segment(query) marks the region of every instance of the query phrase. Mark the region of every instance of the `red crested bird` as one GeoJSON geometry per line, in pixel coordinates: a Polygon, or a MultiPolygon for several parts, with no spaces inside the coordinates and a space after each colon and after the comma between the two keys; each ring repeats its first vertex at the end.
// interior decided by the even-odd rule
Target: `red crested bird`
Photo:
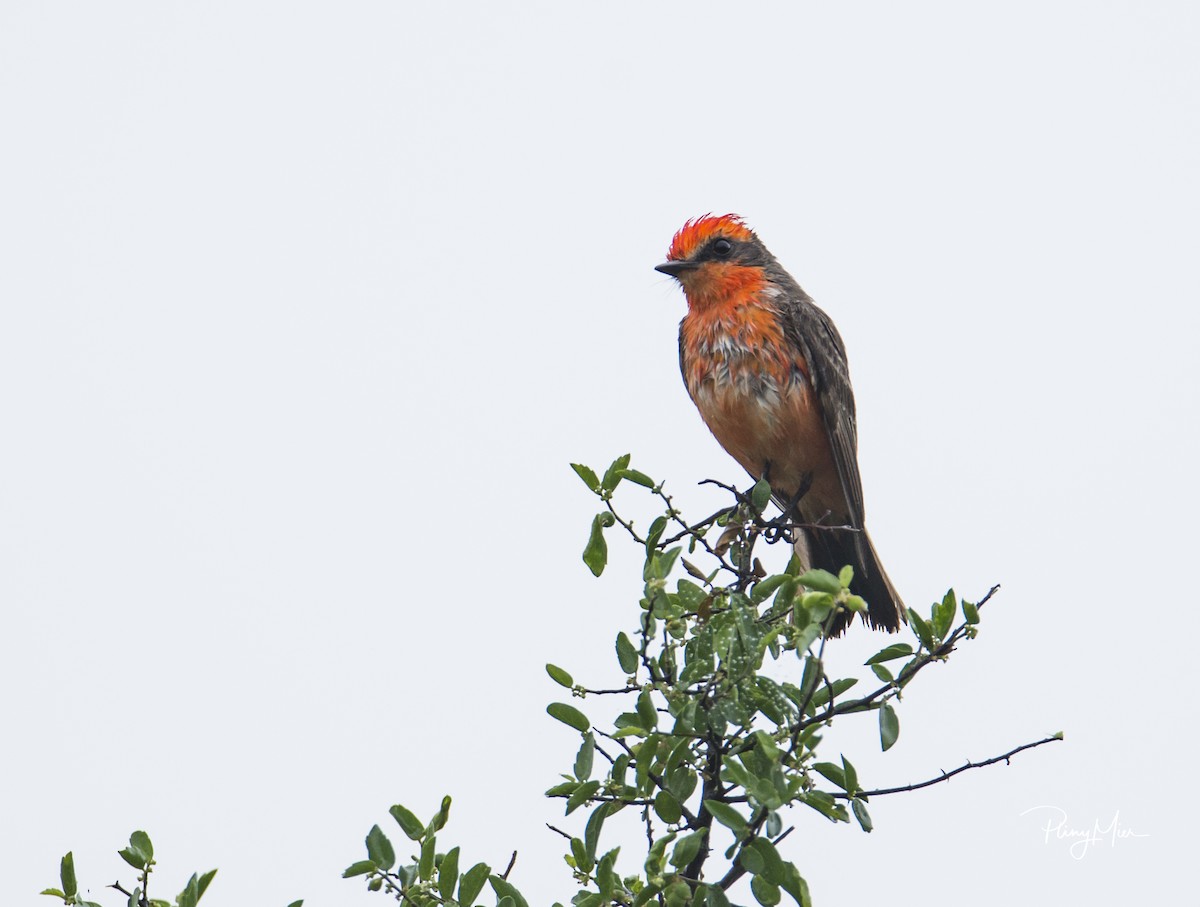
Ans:
{"type": "MultiPolygon", "coordinates": [[[[707,216],[688,221],[674,236],[666,261],[655,269],[679,281],[689,308],[679,327],[680,366],[689,395],[718,442],[756,480],[767,477],[775,501],[798,526],[794,538],[795,551],[806,567],[823,568],[835,574],[847,563],[855,570],[850,590],[867,601],[870,627],[895,632],[906,619],[904,606],[882,566],[865,528],[862,488],[857,459],[856,415],[844,344],[831,319],[812,300],[737,215],[707,216]]],[[[846,629],[852,614],[840,612],[830,632],[836,636],[846,629]]]]}

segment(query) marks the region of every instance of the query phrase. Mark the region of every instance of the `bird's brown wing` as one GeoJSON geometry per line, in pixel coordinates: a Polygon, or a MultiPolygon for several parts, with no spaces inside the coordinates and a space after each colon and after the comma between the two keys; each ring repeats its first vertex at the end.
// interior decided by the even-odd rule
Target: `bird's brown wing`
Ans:
{"type": "Polygon", "coordinates": [[[686,357],[686,348],[684,334],[684,321],[681,320],[679,328],[678,345],[679,343],[679,361],[680,371],[683,378],[683,383],[689,395],[695,403],[687,378],[686,357]]]}
{"type": "MultiPolygon", "coordinates": [[[[857,434],[855,405],[844,344],[830,318],[806,297],[789,304],[784,312],[785,336],[802,350],[809,367],[810,379],[818,397],[851,524],[860,530],[864,524],[864,509],[861,481],[857,460],[857,434]]],[[[862,532],[856,535],[856,548],[862,549],[862,532]]]]}

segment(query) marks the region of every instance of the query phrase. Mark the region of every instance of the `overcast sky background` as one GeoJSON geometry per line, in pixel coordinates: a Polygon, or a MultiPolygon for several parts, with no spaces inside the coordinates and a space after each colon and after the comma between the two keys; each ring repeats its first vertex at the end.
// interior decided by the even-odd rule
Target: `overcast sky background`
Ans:
{"type": "MultiPolygon", "coordinates": [[[[604,464],[626,450],[698,517],[722,502],[698,480],[745,478],[703,427],[677,375],[676,326],[685,306],[673,282],[652,270],[685,217],[737,211],[836,321],[850,350],[870,532],[899,590],[923,610],[951,584],[970,599],[1002,582],[978,640],[913,685],[900,707],[901,741],[881,755],[873,720],[839,730],[826,755],[849,754],[867,787],[910,783],[1062,729],[1067,740],[919,793],[874,801],[872,836],[798,811],[788,845],[821,906],[889,896],[930,905],[1167,902],[1193,872],[1195,595],[1197,252],[1200,247],[1200,8],[1191,3],[523,4],[64,2],[0,3],[0,682],[4,752],[0,781],[0,902],[35,905],[68,849],[97,901],[120,900],[98,886],[130,876],[114,853],[133,828],[146,828],[160,851],[157,896],[174,895],[191,871],[221,867],[205,904],[379,904],[339,872],[362,854],[362,836],[397,801],[429,816],[444,792],[456,798],[444,841],[500,868],[519,849],[513,879],[537,905],[574,892],[543,792],[570,766],[578,738],[542,711],[559,692],[542,670],[552,660],[593,686],[620,682],[609,640],[636,621],[639,567],[615,541],[611,573],[595,581],[578,560],[595,504],[566,463],[604,464]],[[1118,822],[1143,837],[1104,842],[1078,860],[1043,830],[1042,804],[1066,810],[1069,829],[1118,822]]],[[[848,671],[887,640],[857,628],[830,656],[848,671]]]]}

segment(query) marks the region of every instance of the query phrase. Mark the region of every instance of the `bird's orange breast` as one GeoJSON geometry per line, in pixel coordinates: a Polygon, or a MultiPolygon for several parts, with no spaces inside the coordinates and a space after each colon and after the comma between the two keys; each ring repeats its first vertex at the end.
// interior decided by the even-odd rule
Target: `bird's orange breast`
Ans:
{"type": "Polygon", "coordinates": [[[687,388],[707,426],[725,449],[756,479],[768,471],[773,488],[780,499],[789,500],[805,480],[813,483],[805,503],[826,508],[840,499],[840,488],[820,404],[810,380],[810,371],[802,350],[787,339],[769,294],[759,294],[738,304],[706,307],[692,306],[681,324],[681,364],[687,388]]]}

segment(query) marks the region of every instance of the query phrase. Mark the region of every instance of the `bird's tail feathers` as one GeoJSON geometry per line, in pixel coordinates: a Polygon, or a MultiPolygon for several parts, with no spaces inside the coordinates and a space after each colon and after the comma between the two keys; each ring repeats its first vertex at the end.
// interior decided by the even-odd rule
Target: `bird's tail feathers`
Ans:
{"type": "MultiPolygon", "coordinates": [[[[824,569],[836,575],[847,563],[854,568],[854,576],[850,586],[851,591],[865,600],[868,606],[864,619],[872,628],[895,632],[908,620],[905,606],[886,573],[865,530],[857,533],[841,530],[812,528],[801,530],[795,544],[796,554],[806,566],[824,569]]],[[[846,630],[853,617],[851,612],[843,612],[836,617],[829,634],[837,637],[846,630]]]]}

